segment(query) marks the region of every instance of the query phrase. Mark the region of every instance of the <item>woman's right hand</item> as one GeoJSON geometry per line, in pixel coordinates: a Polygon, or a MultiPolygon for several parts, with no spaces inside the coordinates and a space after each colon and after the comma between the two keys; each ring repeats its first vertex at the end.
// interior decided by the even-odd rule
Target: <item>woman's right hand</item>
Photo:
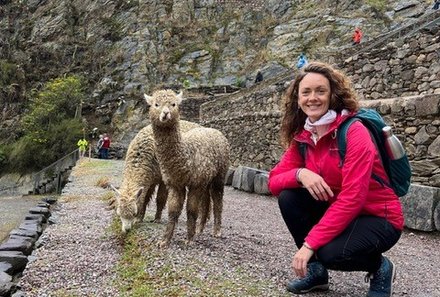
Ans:
{"type": "Polygon", "coordinates": [[[324,201],[328,201],[329,198],[334,196],[334,195],[331,189],[321,176],[310,170],[304,167],[298,174],[298,181],[302,183],[303,186],[307,189],[314,199],[324,201]]]}

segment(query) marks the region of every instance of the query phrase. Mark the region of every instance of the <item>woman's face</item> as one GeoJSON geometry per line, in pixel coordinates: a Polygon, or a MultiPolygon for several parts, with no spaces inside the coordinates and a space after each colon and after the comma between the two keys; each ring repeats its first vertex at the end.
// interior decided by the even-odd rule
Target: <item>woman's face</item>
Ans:
{"type": "Polygon", "coordinates": [[[329,108],[331,91],[330,86],[330,82],[324,75],[316,73],[307,73],[304,77],[299,84],[298,95],[298,104],[301,109],[309,118],[312,123],[318,120],[325,114],[326,114],[329,108]]]}

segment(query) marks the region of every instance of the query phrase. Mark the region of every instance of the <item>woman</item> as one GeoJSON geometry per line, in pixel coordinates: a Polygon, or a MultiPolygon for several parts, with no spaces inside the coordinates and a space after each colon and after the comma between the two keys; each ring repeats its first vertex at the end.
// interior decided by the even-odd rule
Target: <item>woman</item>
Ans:
{"type": "Polygon", "coordinates": [[[292,292],[300,294],[315,290],[328,290],[328,269],[348,271],[366,271],[370,279],[369,297],[383,297],[392,295],[392,284],[395,274],[395,265],[382,254],[396,244],[403,228],[403,217],[400,202],[393,190],[372,178],[372,172],[387,182],[387,177],[376,148],[366,127],[360,122],[352,123],[347,134],[347,150],[343,165],[339,156],[336,135],[338,126],[357,111],[359,106],[356,96],[349,80],[345,75],[326,64],[318,62],[312,62],[302,69],[287,91],[285,99],[285,110],[281,127],[281,139],[286,150],[278,164],[271,170],[269,178],[269,187],[272,193],[279,197],[279,206],[284,220],[299,250],[293,256],[292,265],[294,272],[300,278],[288,282],[287,289],[292,292]],[[299,151],[299,142],[306,146],[304,155],[299,151]]]}

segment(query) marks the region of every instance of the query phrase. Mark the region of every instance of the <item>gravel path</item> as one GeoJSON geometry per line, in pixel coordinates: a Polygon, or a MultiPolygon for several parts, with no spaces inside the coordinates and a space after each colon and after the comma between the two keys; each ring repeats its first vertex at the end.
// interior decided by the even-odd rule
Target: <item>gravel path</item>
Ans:
{"type": "MultiPolygon", "coordinates": [[[[112,212],[105,209],[105,203],[98,199],[106,191],[96,186],[96,182],[100,177],[109,176],[112,183],[119,185],[123,165],[121,161],[93,160],[92,165],[103,161],[102,166],[88,167],[85,161],[75,167],[72,176],[73,181],[66,186],[61,201],[53,215],[58,223],[48,227],[41,237],[43,245],[34,252],[35,259],[26,269],[20,283],[27,296],[119,296],[119,292],[113,285],[114,274],[113,269],[121,254],[121,247],[106,229],[112,221],[112,212]]],[[[167,257],[173,259],[174,269],[196,268],[197,275],[218,274],[233,278],[237,276],[232,272],[239,265],[251,279],[266,280],[268,284],[264,292],[257,296],[291,296],[284,289],[285,282],[293,276],[290,269],[290,261],[295,249],[291,238],[281,218],[275,198],[246,193],[226,186],[223,217],[223,238],[214,238],[210,235],[211,221],[207,224],[207,230],[196,239],[195,243],[188,247],[183,244],[186,235],[185,218],[183,213],[170,246],[165,252],[167,257]],[[187,259],[199,259],[196,263],[187,259]]],[[[387,254],[397,266],[398,270],[394,296],[417,297],[440,297],[440,233],[420,233],[405,231],[399,243],[387,254]]],[[[330,271],[330,291],[326,293],[314,293],[306,295],[312,297],[325,296],[334,297],[347,296],[365,296],[369,285],[363,282],[364,273],[330,271]]],[[[151,228],[146,224],[149,236],[148,241],[156,241],[161,237],[164,225],[157,228],[151,228]]],[[[245,296],[238,291],[225,292],[224,296],[245,296]]],[[[147,209],[148,218],[154,217],[154,204],[147,209]]],[[[194,291],[188,290],[187,296],[203,296],[194,291]]]]}

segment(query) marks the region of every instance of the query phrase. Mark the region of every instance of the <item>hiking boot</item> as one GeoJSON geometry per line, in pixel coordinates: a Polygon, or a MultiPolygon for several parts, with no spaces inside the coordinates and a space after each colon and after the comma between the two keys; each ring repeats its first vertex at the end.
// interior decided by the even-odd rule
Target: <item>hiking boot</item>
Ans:
{"type": "Polygon", "coordinates": [[[328,280],[328,272],[326,268],[322,264],[318,262],[313,262],[308,265],[307,274],[304,278],[292,280],[288,282],[287,287],[287,291],[297,294],[303,294],[314,290],[318,290],[325,291],[329,289],[328,280]]]}
{"type": "Polygon", "coordinates": [[[396,268],[394,264],[386,257],[382,256],[382,260],[380,268],[374,273],[367,274],[366,278],[366,282],[370,281],[370,287],[368,292],[367,297],[388,297],[392,296],[392,288],[395,277],[396,268]]]}

